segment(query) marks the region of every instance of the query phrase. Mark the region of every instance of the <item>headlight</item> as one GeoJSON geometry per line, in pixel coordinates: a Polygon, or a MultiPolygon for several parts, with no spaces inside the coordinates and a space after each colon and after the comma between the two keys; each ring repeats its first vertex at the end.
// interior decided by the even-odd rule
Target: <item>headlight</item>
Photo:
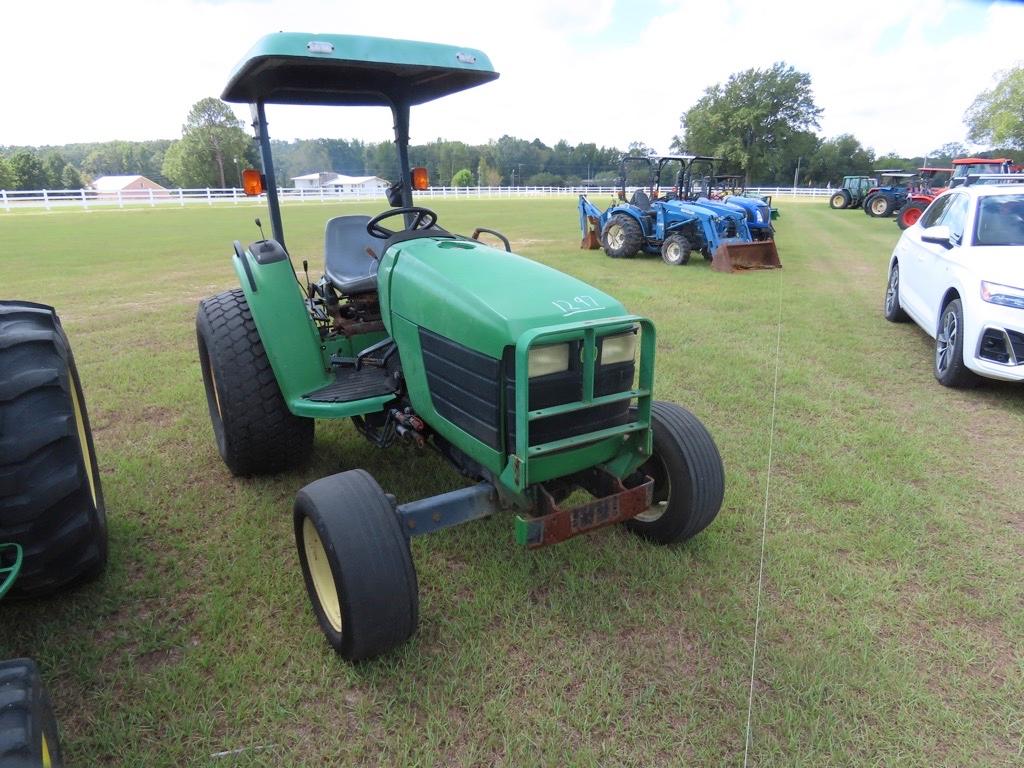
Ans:
{"type": "Polygon", "coordinates": [[[981,297],[984,301],[996,304],[1020,309],[1024,309],[1024,289],[989,282],[981,281],[981,297]]]}
{"type": "Polygon", "coordinates": [[[627,362],[635,359],[637,340],[637,334],[634,330],[627,333],[604,337],[602,341],[601,365],[627,362]]]}
{"type": "Polygon", "coordinates": [[[569,364],[570,345],[567,343],[561,344],[538,346],[530,348],[528,358],[528,374],[530,378],[561,372],[568,370],[569,364]]]}

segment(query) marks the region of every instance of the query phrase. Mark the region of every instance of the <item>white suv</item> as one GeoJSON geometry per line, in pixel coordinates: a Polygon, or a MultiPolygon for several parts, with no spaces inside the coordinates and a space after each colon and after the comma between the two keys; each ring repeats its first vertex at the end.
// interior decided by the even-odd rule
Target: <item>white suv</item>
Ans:
{"type": "Polygon", "coordinates": [[[942,385],[953,387],[972,387],[981,376],[1010,381],[1024,381],[1024,178],[1011,180],[1004,176],[1001,181],[984,179],[947,191],[935,199],[915,224],[904,231],[890,259],[884,310],[886,319],[894,323],[910,318],[935,339],[934,375],[942,385]]]}

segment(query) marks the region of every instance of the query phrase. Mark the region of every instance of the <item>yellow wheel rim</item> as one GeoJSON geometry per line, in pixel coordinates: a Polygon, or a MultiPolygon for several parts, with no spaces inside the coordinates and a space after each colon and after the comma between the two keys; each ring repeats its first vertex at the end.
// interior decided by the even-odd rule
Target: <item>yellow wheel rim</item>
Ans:
{"type": "Polygon", "coordinates": [[[43,768],[52,768],[52,759],[50,754],[47,737],[43,734],[41,739],[42,753],[42,764],[43,768]]]}
{"type": "Polygon", "coordinates": [[[69,376],[69,384],[78,440],[94,507],[98,508],[98,497],[96,489],[96,480],[93,473],[93,463],[86,432],[85,422],[78,394],[76,382],[69,376]]]}
{"type": "Polygon", "coordinates": [[[307,516],[303,522],[303,542],[307,564],[318,602],[324,614],[334,630],[340,633],[342,629],[342,620],[339,597],[334,578],[326,552],[318,533],[311,519],[307,516]]]}

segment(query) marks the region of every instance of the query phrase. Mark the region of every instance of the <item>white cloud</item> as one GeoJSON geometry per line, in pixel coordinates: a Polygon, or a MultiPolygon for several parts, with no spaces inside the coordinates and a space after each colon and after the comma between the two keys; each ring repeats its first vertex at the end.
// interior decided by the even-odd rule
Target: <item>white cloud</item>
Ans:
{"type": "MultiPolygon", "coordinates": [[[[533,0],[496,4],[467,0],[430,3],[393,0],[386,4],[326,0],[242,2],[107,0],[96,2],[20,3],[6,10],[1,46],[7,63],[0,144],[56,144],[79,141],[176,137],[190,105],[204,96],[219,94],[233,66],[260,35],[280,29],[389,36],[474,46],[487,52],[502,76],[497,82],[413,111],[413,140],[426,141],[440,136],[477,143],[506,134],[553,143],[561,138],[624,147],[634,139],[666,151],[681,114],[707,87],[734,72],[783,60],[811,74],[826,136],[849,132],[880,152],[918,153],[964,136],[962,114],[977,93],[991,86],[994,73],[1017,63],[1010,33],[1024,21],[1024,7],[929,0],[829,3],[666,0],[642,6],[605,0],[585,4],[568,0],[533,0]],[[965,12],[979,15],[961,30],[965,12]]],[[[390,116],[383,111],[277,109],[270,112],[271,134],[280,138],[331,136],[382,139],[390,135],[390,116]]]]}

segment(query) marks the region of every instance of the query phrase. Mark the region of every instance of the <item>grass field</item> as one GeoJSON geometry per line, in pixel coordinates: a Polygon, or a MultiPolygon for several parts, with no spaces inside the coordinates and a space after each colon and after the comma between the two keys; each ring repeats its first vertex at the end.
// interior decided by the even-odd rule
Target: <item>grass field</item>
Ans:
{"type": "MultiPolygon", "coordinates": [[[[411,643],[384,659],[352,667],[334,657],[319,632],[303,589],[291,532],[291,502],[298,487],[328,473],[363,466],[402,501],[453,488],[460,481],[437,457],[406,446],[383,452],[361,440],[349,423],[319,423],[314,462],[304,471],[256,481],[232,478],[216,454],[203,395],[193,331],[197,300],[233,286],[230,240],[256,240],[255,207],[0,215],[0,295],[56,304],[73,343],[92,417],[111,527],[111,563],[103,579],[54,600],[0,605],[0,656],[31,655],[39,661],[56,703],[69,765],[717,766],[742,764],[750,706],[750,764],[761,766],[1010,766],[1024,763],[1024,451],[1024,388],[992,382],[970,392],[947,391],[931,377],[932,341],[914,325],[888,325],[880,314],[887,259],[899,232],[892,223],[814,203],[785,203],[777,237],[784,270],[733,276],[713,273],[701,259],[673,269],[653,258],[623,261],[580,250],[573,200],[437,202],[442,225],[460,232],[487,225],[506,232],[518,252],[590,281],[658,324],[657,396],[693,409],[716,437],[726,468],[727,493],[718,521],[687,545],[657,549],[615,528],[532,553],[513,544],[511,518],[500,516],[413,541],[421,598],[421,629],[411,643]],[[763,592],[753,686],[751,668],[764,520],[763,592]]],[[[323,222],[330,215],[371,209],[308,204],[285,209],[293,258],[319,267],[323,222]]]]}

